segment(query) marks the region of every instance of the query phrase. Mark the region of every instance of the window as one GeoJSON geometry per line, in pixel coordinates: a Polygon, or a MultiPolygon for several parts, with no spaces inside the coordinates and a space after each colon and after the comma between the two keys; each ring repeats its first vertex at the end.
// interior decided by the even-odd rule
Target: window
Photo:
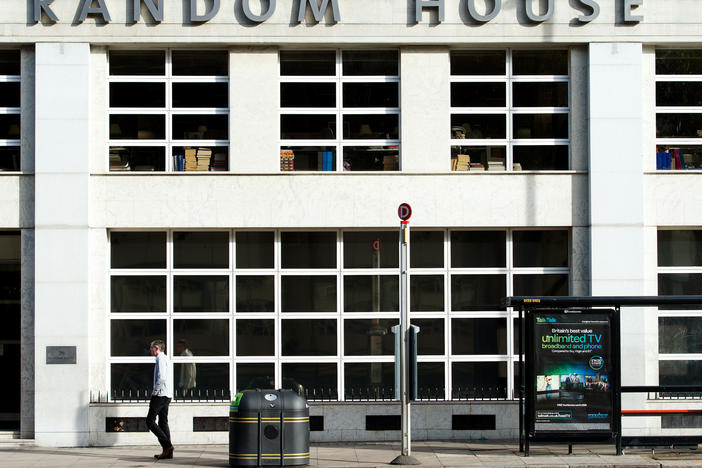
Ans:
{"type": "Polygon", "coordinates": [[[109,171],[227,171],[229,167],[228,145],[229,141],[228,53],[224,50],[111,50],[109,56],[109,171]]]}
{"type": "Polygon", "coordinates": [[[660,48],[656,53],[656,166],[658,170],[687,170],[702,169],[702,50],[686,49],[669,50],[660,48]]]}
{"type": "MultiPolygon", "coordinates": [[[[310,399],[394,399],[394,326],[399,325],[399,235],[397,230],[253,231],[206,230],[110,231],[110,382],[113,399],[135,399],[149,388],[153,362],[147,345],[154,339],[164,339],[175,366],[176,400],[222,399],[229,391],[250,388],[294,388],[310,399]]],[[[418,327],[418,387],[420,399],[504,398],[513,394],[514,364],[518,359],[514,337],[518,329],[517,314],[501,306],[501,299],[509,294],[568,295],[569,231],[563,229],[541,230],[508,229],[490,230],[413,229],[410,241],[410,323],[418,327]]]]}
{"type": "Polygon", "coordinates": [[[21,171],[20,154],[21,137],[20,132],[21,124],[20,120],[21,106],[21,59],[19,50],[0,50],[0,171],[21,171]]]}
{"type": "Polygon", "coordinates": [[[281,140],[280,161],[282,171],[399,171],[400,112],[399,107],[399,63],[397,50],[349,50],[293,51],[280,52],[281,140]]]}
{"type": "MultiPolygon", "coordinates": [[[[658,317],[659,359],[659,385],[682,385],[699,383],[699,372],[702,367],[702,313],[702,306],[668,306],[659,308],[658,317]]],[[[657,242],[658,248],[658,295],[702,295],[702,230],[685,229],[681,230],[659,229],[657,242]]]]}
{"type": "Polygon", "coordinates": [[[567,170],[569,166],[569,66],[567,50],[457,50],[451,52],[451,171],[480,171],[567,170]]]}

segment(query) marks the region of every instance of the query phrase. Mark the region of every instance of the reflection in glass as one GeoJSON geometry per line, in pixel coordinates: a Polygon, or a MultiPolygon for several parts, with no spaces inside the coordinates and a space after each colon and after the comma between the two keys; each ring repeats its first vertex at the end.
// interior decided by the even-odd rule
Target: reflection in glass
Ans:
{"type": "Polygon", "coordinates": [[[656,136],[660,138],[698,138],[702,137],[702,114],[686,113],[658,113],[656,116],[656,136]]]}
{"type": "MultiPolygon", "coordinates": [[[[702,361],[692,360],[687,361],[683,360],[659,360],[659,385],[693,385],[698,386],[702,385],[702,361]]],[[[700,392],[695,394],[699,399],[700,392]]],[[[676,397],[682,396],[678,393],[676,397]]]]}
{"type": "Polygon", "coordinates": [[[336,268],[336,232],[283,232],[281,235],[281,244],[282,268],[336,268]]]}
{"type": "Polygon", "coordinates": [[[451,266],[454,268],[471,268],[506,267],[506,254],[505,250],[506,240],[506,231],[451,231],[451,266]]]}
{"type": "Polygon", "coordinates": [[[453,384],[452,393],[452,398],[465,398],[469,399],[476,398],[506,398],[507,394],[507,371],[506,362],[454,362],[452,365],[452,380],[453,384]]]}
{"type": "Polygon", "coordinates": [[[442,268],[444,265],[444,235],[443,231],[426,231],[412,230],[410,233],[410,268],[442,268]]]}
{"type": "Polygon", "coordinates": [[[568,50],[518,50],[513,52],[512,57],[512,71],[514,75],[568,75],[568,50]]]}
{"type": "Polygon", "coordinates": [[[507,135],[506,127],[507,123],[505,114],[451,114],[451,137],[470,139],[505,139],[507,135]],[[455,136],[454,129],[458,130],[458,127],[462,127],[462,136],[455,136]]]}
{"type": "Polygon", "coordinates": [[[664,267],[687,266],[702,266],[702,230],[658,230],[657,247],[658,245],[658,267],[664,267]]]}
{"type": "Polygon", "coordinates": [[[371,355],[394,355],[394,349],[395,335],[390,329],[399,323],[397,319],[389,319],[347,320],[344,321],[344,354],[348,356],[371,355]]]}
{"type": "Polygon", "coordinates": [[[399,265],[398,254],[398,231],[365,232],[351,231],[345,231],[343,234],[344,258],[344,268],[397,268],[399,265]]]}
{"type": "Polygon", "coordinates": [[[229,319],[177,319],[173,321],[174,343],[176,343],[176,351],[175,356],[229,356],[229,319]],[[179,341],[182,346],[182,350],[178,345],[179,341]],[[187,353],[183,354],[187,349],[187,353]]]}
{"type": "Polygon", "coordinates": [[[452,51],[450,55],[451,69],[451,75],[493,75],[502,76],[506,75],[506,51],[485,51],[452,51]]]}
{"type": "Polygon", "coordinates": [[[465,82],[453,82],[451,85],[451,107],[505,107],[507,98],[506,93],[506,82],[481,82],[477,83],[465,82]]]}
{"type": "Polygon", "coordinates": [[[444,319],[422,319],[412,318],[410,324],[420,327],[417,343],[418,347],[417,351],[419,355],[445,355],[444,338],[444,319]]]}
{"type": "Polygon", "coordinates": [[[702,82],[681,82],[675,81],[673,82],[656,82],[656,106],[702,106],[702,82]]]}
{"type": "MultiPolygon", "coordinates": [[[[658,275],[658,296],[669,295],[702,295],[702,273],[667,273],[658,275]]],[[[659,307],[660,310],[683,309],[687,310],[692,309],[702,309],[702,305],[697,305],[683,306],[675,305],[673,306],[665,306],[659,307]]]]}
{"type": "Polygon", "coordinates": [[[456,355],[507,354],[507,339],[506,320],[503,318],[486,318],[470,319],[454,318],[451,323],[452,345],[452,354],[456,355]]]}
{"type": "Polygon", "coordinates": [[[345,398],[348,400],[363,400],[368,399],[373,400],[394,399],[394,363],[388,362],[383,363],[377,362],[375,363],[347,363],[344,365],[345,389],[345,398]]]}
{"type": "Polygon", "coordinates": [[[166,268],[166,232],[118,232],[114,231],[110,233],[111,263],[111,268],[166,268]]]}
{"type": "Polygon", "coordinates": [[[255,232],[236,232],[236,267],[240,269],[247,268],[247,269],[256,268],[270,269],[274,267],[274,254],[273,250],[274,232],[255,232]]]}
{"type": "Polygon", "coordinates": [[[236,278],[236,311],[240,313],[247,312],[274,312],[274,276],[246,276],[238,275],[236,278]]]}
{"type": "Polygon", "coordinates": [[[369,276],[344,276],[344,310],[347,312],[392,312],[399,311],[399,279],[397,275],[369,276]]]}
{"type": "Polygon", "coordinates": [[[111,276],[111,312],[166,312],[166,276],[111,276]]]}
{"type": "Polygon", "coordinates": [[[336,320],[332,319],[284,319],[281,326],[282,330],[281,343],[282,356],[312,356],[337,355],[336,343],[337,329],[336,320]]]}
{"type": "Polygon", "coordinates": [[[173,290],[174,312],[229,312],[229,276],[174,276],[173,290]]]}
{"type": "Polygon", "coordinates": [[[150,343],[156,339],[167,340],[166,331],[166,320],[142,319],[137,320],[110,320],[110,331],[111,356],[150,356],[150,343]]]}
{"type": "Polygon", "coordinates": [[[702,353],[702,317],[659,317],[658,321],[659,327],[659,353],[665,354],[676,353],[683,354],[690,353],[695,354],[702,353]]]}
{"type": "Polygon", "coordinates": [[[414,312],[435,311],[444,311],[444,275],[412,275],[410,278],[410,311],[414,312]]]}
{"type": "Polygon", "coordinates": [[[276,388],[275,383],[275,369],[273,363],[255,363],[236,363],[236,391],[240,392],[247,389],[272,389],[276,388]]]}
{"type": "Polygon", "coordinates": [[[514,267],[568,267],[568,231],[564,230],[552,230],[542,231],[531,230],[527,231],[513,231],[514,267]]]}
{"type": "Polygon", "coordinates": [[[237,337],[236,352],[237,356],[271,356],[275,354],[275,339],[274,320],[242,319],[236,319],[236,339],[237,337]]]}
{"type": "Polygon", "coordinates": [[[513,282],[514,296],[569,296],[568,274],[527,275],[519,275],[514,275],[513,282]]]}
{"type": "Polygon", "coordinates": [[[303,395],[307,400],[336,399],[338,395],[337,390],[337,365],[334,363],[284,363],[281,365],[282,371],[282,388],[291,389],[303,395]]]}
{"type": "Polygon", "coordinates": [[[506,310],[501,304],[502,298],[506,296],[506,279],[505,275],[496,274],[498,275],[451,275],[451,311],[490,310],[506,310]]]}
{"type": "Polygon", "coordinates": [[[174,268],[228,268],[229,264],[229,232],[175,232],[173,240],[174,244],[174,268]]]}
{"type": "Polygon", "coordinates": [[[656,52],[656,75],[702,75],[702,50],[696,49],[684,49],[672,50],[658,49],[656,52]]]}
{"type": "Polygon", "coordinates": [[[115,364],[110,364],[111,390],[111,400],[130,400],[134,401],[138,400],[145,401],[149,400],[153,389],[153,381],[154,363],[134,364],[115,364]]]}
{"type": "Polygon", "coordinates": [[[445,368],[443,362],[420,362],[417,364],[418,382],[418,399],[428,399],[437,400],[445,398],[445,368]]]}
{"type": "MultiPolygon", "coordinates": [[[[225,363],[196,363],[196,373],[195,386],[187,389],[175,389],[174,396],[176,400],[180,399],[202,401],[214,401],[230,400],[229,381],[229,364],[225,363]]],[[[180,380],[180,376],[192,369],[192,363],[174,363],[174,382],[177,384],[180,380]]]]}

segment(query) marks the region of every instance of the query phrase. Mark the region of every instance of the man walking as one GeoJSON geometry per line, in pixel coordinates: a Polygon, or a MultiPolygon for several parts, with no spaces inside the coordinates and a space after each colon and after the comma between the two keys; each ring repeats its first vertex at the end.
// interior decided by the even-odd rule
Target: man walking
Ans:
{"type": "Polygon", "coordinates": [[[154,340],[150,346],[150,352],[155,358],[155,362],[152,394],[150,401],[149,410],[146,420],[147,426],[156,436],[162,448],[162,453],[153,456],[157,459],[169,459],[173,458],[174,448],[170,439],[170,432],[168,424],[168,410],[170,402],[173,396],[173,379],[169,359],[165,353],[165,343],[161,340],[154,340]],[[156,424],[156,418],[158,415],[158,424],[156,424]]]}

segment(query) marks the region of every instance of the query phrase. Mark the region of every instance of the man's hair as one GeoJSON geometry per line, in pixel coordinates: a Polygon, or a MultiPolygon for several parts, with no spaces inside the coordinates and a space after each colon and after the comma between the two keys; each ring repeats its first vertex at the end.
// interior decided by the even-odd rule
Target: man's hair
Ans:
{"type": "Polygon", "coordinates": [[[165,352],[165,344],[163,340],[158,339],[151,342],[150,346],[158,348],[161,352],[165,352]]]}
{"type": "Polygon", "coordinates": [[[176,344],[178,344],[182,345],[186,348],[188,348],[188,344],[186,340],[182,339],[179,339],[176,344]]]}

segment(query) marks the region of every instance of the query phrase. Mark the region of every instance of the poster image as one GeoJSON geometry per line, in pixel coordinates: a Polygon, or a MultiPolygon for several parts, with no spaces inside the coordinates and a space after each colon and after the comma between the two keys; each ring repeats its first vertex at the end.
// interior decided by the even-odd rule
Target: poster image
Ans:
{"type": "Polygon", "coordinates": [[[606,311],[535,311],[532,318],[533,386],[532,391],[535,429],[542,431],[611,431],[613,420],[613,394],[610,383],[611,361],[611,315],[606,311]]]}

